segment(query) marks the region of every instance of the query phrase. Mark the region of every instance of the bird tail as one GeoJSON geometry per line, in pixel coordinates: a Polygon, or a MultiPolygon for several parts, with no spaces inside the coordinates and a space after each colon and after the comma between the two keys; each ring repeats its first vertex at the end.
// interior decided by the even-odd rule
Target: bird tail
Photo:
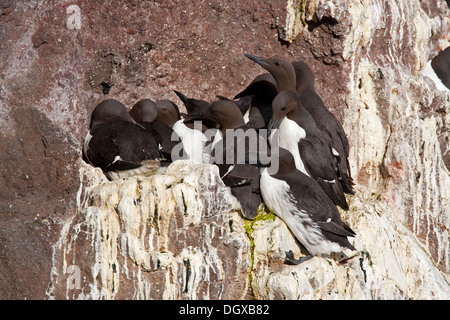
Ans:
{"type": "Polygon", "coordinates": [[[356,234],[350,227],[343,222],[341,226],[333,222],[323,222],[318,224],[326,238],[332,241],[338,243],[342,247],[348,248],[352,250],[356,250],[349,242],[347,237],[354,237],[356,234]]]}
{"type": "Polygon", "coordinates": [[[343,159],[339,156],[336,157],[337,161],[337,167],[340,185],[344,193],[352,195],[356,194],[354,193],[353,187],[355,184],[351,176],[350,167],[348,160],[349,159],[343,159]]]}
{"type": "Polygon", "coordinates": [[[341,183],[335,182],[336,183],[331,183],[327,181],[325,181],[321,179],[317,179],[317,181],[322,188],[325,192],[330,198],[333,202],[335,204],[342,208],[342,209],[347,210],[349,209],[344,193],[341,183]]]}
{"type": "Polygon", "coordinates": [[[339,179],[340,184],[342,189],[344,193],[348,194],[353,195],[355,194],[355,190],[354,192],[353,187],[355,184],[350,176],[346,174],[341,174],[341,176],[339,179]]]}

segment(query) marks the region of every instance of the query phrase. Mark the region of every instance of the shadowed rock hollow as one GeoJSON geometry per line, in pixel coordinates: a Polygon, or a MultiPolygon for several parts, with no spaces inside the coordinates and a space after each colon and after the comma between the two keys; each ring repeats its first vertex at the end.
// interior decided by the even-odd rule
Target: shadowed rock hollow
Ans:
{"type": "Polygon", "coordinates": [[[450,299],[449,273],[450,163],[449,120],[450,94],[437,90],[433,82],[419,73],[427,61],[449,45],[449,10],[445,1],[282,0],[263,2],[253,0],[192,2],[182,0],[166,1],[79,1],[2,1],[0,8],[0,297],[4,299],[434,299],[450,299]],[[256,221],[246,221],[240,215],[238,203],[219,178],[217,168],[211,165],[195,166],[186,161],[175,162],[161,175],[108,182],[100,171],[81,161],[81,147],[93,107],[104,98],[116,98],[129,107],[140,98],[169,99],[181,105],[172,90],[176,89],[190,96],[211,101],[216,94],[232,97],[263,70],[244,57],[244,53],[305,60],[316,74],[316,90],[345,128],[351,147],[350,162],[357,194],[347,198],[351,209],[341,216],[358,234],[352,241],[359,254],[344,264],[317,257],[294,267],[283,264],[286,249],[300,254],[300,248],[283,222],[272,214],[261,212],[256,221]],[[71,5],[79,6],[79,25],[68,24],[77,12],[66,9],[71,5]]]}

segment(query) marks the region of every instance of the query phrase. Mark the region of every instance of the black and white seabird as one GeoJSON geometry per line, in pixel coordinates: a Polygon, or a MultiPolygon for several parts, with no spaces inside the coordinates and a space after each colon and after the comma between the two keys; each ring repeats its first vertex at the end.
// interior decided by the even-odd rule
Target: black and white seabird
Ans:
{"type": "Polygon", "coordinates": [[[161,120],[162,115],[158,114],[158,108],[156,103],[150,99],[142,99],[135,103],[135,104],[129,112],[133,119],[147,130],[152,133],[160,147],[160,151],[165,160],[161,165],[166,165],[172,161],[171,157],[173,148],[179,143],[180,139],[170,126],[169,126],[161,120]]]}
{"type": "Polygon", "coordinates": [[[181,144],[177,144],[177,146],[172,149],[172,160],[183,159],[188,159],[195,164],[210,163],[210,148],[209,146],[210,140],[203,132],[201,123],[198,122],[199,129],[195,128],[195,123],[193,128],[186,125],[180,115],[178,107],[176,104],[169,100],[160,100],[156,102],[158,113],[157,119],[172,128],[175,133],[181,140],[181,144]]]}
{"type": "Polygon", "coordinates": [[[262,204],[262,200],[259,189],[259,181],[260,173],[258,168],[250,163],[251,154],[253,154],[256,164],[257,154],[261,148],[267,149],[266,140],[252,127],[245,124],[242,113],[239,108],[234,102],[227,100],[219,100],[210,104],[208,108],[202,111],[202,116],[213,120],[219,124],[220,135],[216,135],[213,145],[212,150],[213,163],[218,165],[221,178],[225,185],[231,187],[231,192],[240,201],[243,216],[248,219],[254,219],[257,214],[258,207],[262,204]]]}
{"type": "Polygon", "coordinates": [[[349,154],[349,146],[347,138],[342,126],[332,113],[328,111],[320,97],[316,93],[314,87],[314,76],[311,70],[307,64],[299,61],[292,64],[285,60],[280,58],[263,58],[251,55],[246,55],[248,58],[257,63],[269,72],[275,79],[277,84],[278,92],[288,90],[296,92],[304,108],[310,113],[319,129],[329,135],[332,140],[333,153],[338,160],[340,175],[339,180],[345,193],[354,194],[353,187],[354,184],[352,179],[348,160],[349,154]]]}
{"type": "MultiPolygon", "coordinates": [[[[314,120],[307,110],[302,107],[296,93],[289,91],[283,91],[277,95],[272,104],[273,110],[273,116],[272,120],[274,128],[278,127],[277,138],[279,147],[287,149],[293,154],[297,169],[316,180],[317,182],[331,199],[335,203],[347,211],[348,207],[341,185],[338,180],[340,176],[337,159],[333,153],[331,145],[331,139],[320,130],[317,127],[314,120]]],[[[271,140],[271,146],[273,147],[275,142],[271,140]]],[[[273,139],[272,135],[269,139],[273,139]]]]}
{"type": "Polygon", "coordinates": [[[159,150],[159,146],[152,134],[140,125],[134,121],[124,105],[118,101],[113,99],[107,99],[98,104],[92,113],[90,127],[85,139],[83,150],[85,158],[95,167],[100,167],[111,181],[135,175],[149,175],[154,173],[158,170],[162,156],[159,150]]]}
{"type": "Polygon", "coordinates": [[[270,168],[262,169],[260,185],[261,192],[265,205],[284,221],[296,238],[308,251],[311,255],[295,260],[291,251],[286,252],[287,263],[298,264],[307,260],[313,256],[323,256],[336,258],[335,253],[342,255],[343,248],[355,250],[346,237],[352,237],[357,234],[345,223],[341,219],[339,212],[336,207],[315,180],[296,169],[295,162],[293,155],[285,149],[279,148],[278,171],[274,173],[269,172],[270,168]]]}
{"type": "Polygon", "coordinates": [[[435,57],[427,63],[421,73],[426,76],[433,80],[438,90],[448,92],[450,92],[450,47],[448,47],[442,51],[435,57]]]}

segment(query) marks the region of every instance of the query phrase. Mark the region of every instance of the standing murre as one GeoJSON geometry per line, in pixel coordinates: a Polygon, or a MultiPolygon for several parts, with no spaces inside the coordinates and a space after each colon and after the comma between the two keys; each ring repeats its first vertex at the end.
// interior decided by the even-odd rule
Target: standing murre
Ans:
{"type": "Polygon", "coordinates": [[[107,99],[98,104],[92,113],[90,127],[84,142],[83,151],[85,157],[88,162],[95,167],[100,167],[110,180],[115,180],[136,175],[150,175],[155,173],[160,167],[160,162],[163,158],[160,152],[158,144],[152,134],[140,125],[129,115],[125,106],[117,100],[111,99],[107,99]]]}
{"type": "Polygon", "coordinates": [[[350,243],[347,237],[355,237],[355,233],[349,226],[342,221],[338,210],[316,181],[296,169],[293,155],[287,149],[279,148],[278,169],[276,173],[269,172],[270,168],[262,169],[260,185],[262,197],[267,207],[283,220],[297,239],[308,251],[311,255],[295,260],[291,251],[286,252],[287,263],[298,264],[307,260],[314,256],[336,257],[337,253],[339,259],[343,257],[343,247],[352,250],[356,250],[350,243]]]}
{"type": "Polygon", "coordinates": [[[316,180],[317,182],[334,203],[347,211],[348,207],[342,187],[338,180],[340,176],[338,163],[331,146],[331,139],[320,130],[317,127],[314,120],[307,110],[303,108],[296,94],[291,91],[283,91],[277,95],[272,104],[273,108],[272,128],[278,127],[278,145],[282,148],[289,150],[293,155],[297,169],[316,180]]]}

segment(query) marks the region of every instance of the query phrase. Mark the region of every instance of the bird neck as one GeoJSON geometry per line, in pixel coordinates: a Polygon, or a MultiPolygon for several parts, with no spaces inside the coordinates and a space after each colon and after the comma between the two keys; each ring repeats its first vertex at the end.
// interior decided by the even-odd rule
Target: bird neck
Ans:
{"type": "Polygon", "coordinates": [[[290,64],[287,64],[282,72],[277,72],[277,74],[273,74],[273,75],[276,80],[278,92],[279,93],[283,91],[289,90],[290,91],[296,92],[296,75],[294,67],[290,64]]]}
{"type": "Polygon", "coordinates": [[[294,107],[291,111],[286,114],[287,118],[291,120],[293,120],[297,122],[296,119],[300,118],[302,115],[302,110],[301,106],[297,105],[299,106],[294,107]]]}
{"type": "Polygon", "coordinates": [[[300,94],[306,91],[315,91],[314,84],[314,82],[308,81],[304,79],[300,78],[297,78],[296,83],[296,92],[300,94]]]}
{"type": "Polygon", "coordinates": [[[175,123],[180,120],[180,119],[173,117],[168,117],[160,116],[158,115],[155,120],[159,122],[163,123],[171,128],[172,128],[175,123]]]}
{"type": "Polygon", "coordinates": [[[296,85],[295,78],[293,77],[282,77],[279,79],[277,79],[277,87],[278,93],[289,90],[290,91],[296,92],[296,85]]]}

